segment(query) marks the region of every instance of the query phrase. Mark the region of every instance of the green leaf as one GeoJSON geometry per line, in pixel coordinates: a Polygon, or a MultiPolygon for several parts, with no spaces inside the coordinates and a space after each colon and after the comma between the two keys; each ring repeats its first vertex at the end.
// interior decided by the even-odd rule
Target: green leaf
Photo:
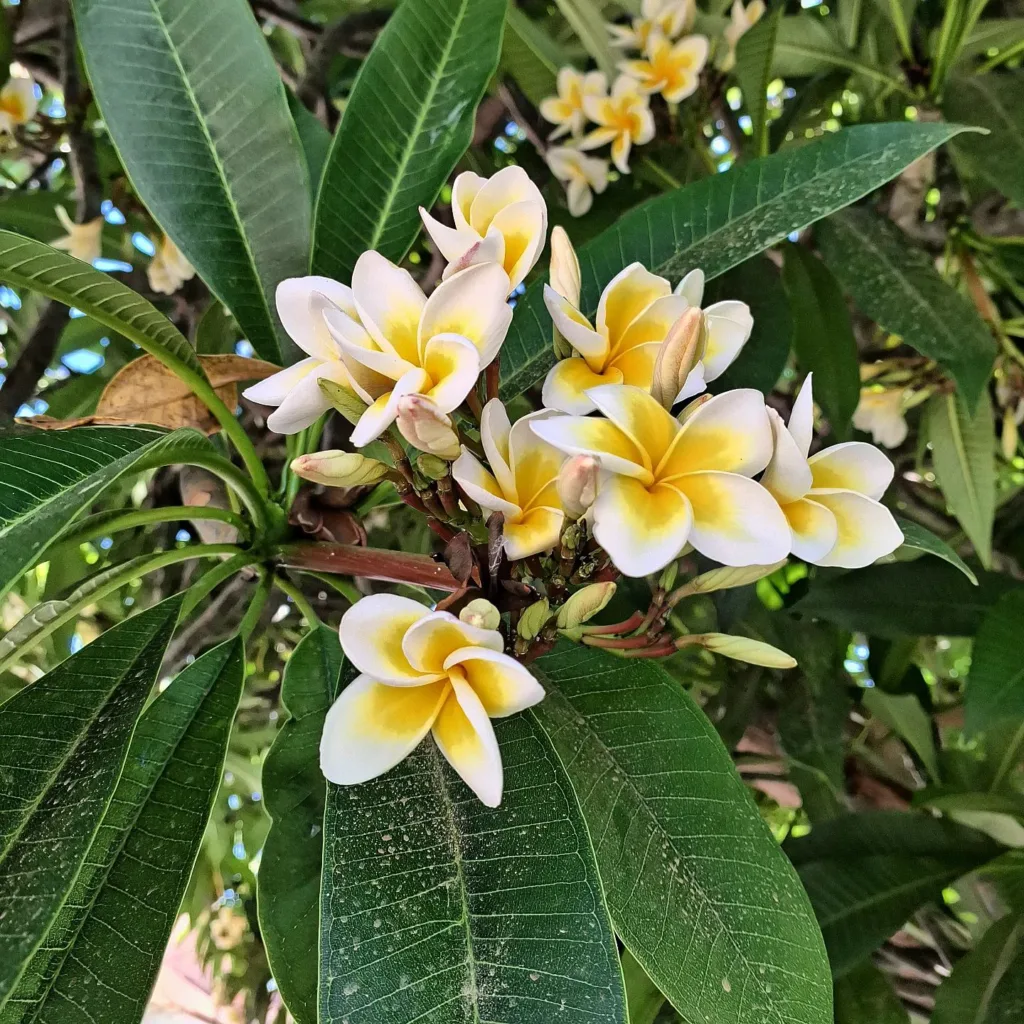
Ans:
{"type": "Polygon", "coordinates": [[[347,282],[360,253],[373,248],[395,262],[403,257],[421,228],[417,206],[431,207],[444,182],[470,143],[477,104],[498,63],[506,0],[403,0],[362,65],[325,166],[314,217],[313,272],[347,282]]]}
{"type": "Polygon", "coordinates": [[[649,976],[686,1019],[727,1024],[779,1024],[794,1021],[823,1024],[831,1020],[831,986],[821,939],[803,890],[762,819],[714,728],[684,690],[659,666],[565,644],[533,665],[548,694],[534,710],[573,782],[592,835],[609,908],[618,935],[649,976]]]}
{"type": "Polygon", "coordinates": [[[954,155],[968,167],[972,173],[1019,205],[1024,204],[1024,72],[1018,71],[964,76],[950,82],[945,91],[942,110],[947,118],[987,129],[989,134],[965,136],[953,145],[954,155]]]}
{"type": "Polygon", "coordinates": [[[895,516],[897,523],[904,537],[902,548],[917,550],[936,556],[959,569],[975,586],[978,582],[977,577],[973,571],[947,543],[929,530],[917,523],[899,516],[895,516]]]}
{"type": "Polygon", "coordinates": [[[154,680],[179,612],[180,596],[176,595],[116,626],[0,707],[0,746],[4,756],[0,772],[0,904],[6,909],[0,919],[0,1010],[5,1006],[34,952],[45,939],[73,885],[110,802],[137,719],[154,680]]]}
{"type": "Polygon", "coordinates": [[[555,4],[599,69],[609,76],[609,80],[614,77],[617,64],[617,59],[611,48],[606,24],[602,10],[603,5],[596,0],[555,0],[555,4]]]}
{"type": "Polygon", "coordinates": [[[863,697],[863,704],[871,714],[907,743],[916,754],[934,782],[941,780],[932,728],[932,722],[915,694],[891,694],[877,688],[865,690],[863,697]]]}
{"type": "Polygon", "coordinates": [[[556,40],[538,23],[514,5],[508,7],[506,29],[503,40],[500,63],[502,69],[512,76],[526,97],[538,108],[544,98],[556,93],[556,82],[558,70],[569,61],[556,40]]]}
{"type": "Polygon", "coordinates": [[[143,1014],[194,863],[221,780],[224,758],[244,675],[244,648],[237,638],[207,652],[177,676],[143,714],[133,735],[121,777],[67,901],[8,1002],[3,1021],[18,1024],[44,1020],[52,1024],[74,1024],[92,1019],[109,1024],[137,1024],[143,1014]]]}
{"type": "Polygon", "coordinates": [[[968,732],[985,731],[1000,720],[1024,718],[1024,662],[1021,658],[1021,625],[1024,620],[1024,586],[1004,595],[987,613],[982,621],[975,641],[965,697],[965,719],[968,732]]]}
{"type": "Polygon", "coordinates": [[[1011,1024],[1020,1020],[1024,1005],[1024,917],[1011,913],[990,926],[973,950],[956,963],[951,976],[941,984],[936,994],[931,1024],[1011,1024]]]}
{"type": "Polygon", "coordinates": [[[279,362],[291,346],[277,316],[272,296],[280,280],[306,272],[310,233],[307,175],[299,140],[287,106],[280,75],[247,0],[74,0],[73,9],[86,67],[102,116],[138,195],[209,287],[229,307],[261,358],[279,362]]]}
{"type": "Polygon", "coordinates": [[[626,992],[629,1024],[654,1024],[655,1020],[666,1001],[664,996],[629,951],[624,949],[621,955],[621,962],[626,992]]]}
{"type": "Polygon", "coordinates": [[[802,369],[814,375],[814,396],[829,420],[833,431],[840,438],[848,438],[851,419],[859,401],[860,383],[858,353],[846,302],[837,282],[824,263],[803,246],[788,243],[784,249],[782,280],[789,298],[794,322],[794,348],[802,369]]]}
{"type": "Polygon", "coordinates": [[[196,327],[195,338],[196,351],[201,354],[234,354],[236,346],[241,337],[241,333],[233,317],[227,309],[219,300],[213,299],[201,317],[196,327]]]}
{"type": "Polygon", "coordinates": [[[876,565],[838,575],[821,575],[813,580],[806,596],[796,603],[792,610],[808,616],[824,619],[851,631],[862,631],[878,637],[894,639],[909,635],[973,636],[977,632],[983,617],[1001,595],[1016,585],[1010,577],[993,573],[979,573],[976,587],[951,565],[939,561],[918,560],[911,562],[876,565]]]}
{"type": "Polygon", "coordinates": [[[327,785],[319,765],[319,746],[327,711],[336,694],[343,658],[336,630],[321,625],[307,634],[295,649],[285,670],[281,694],[282,704],[290,717],[278,734],[264,764],[262,776],[265,806],[273,822],[264,844],[259,875],[258,905],[260,929],[270,965],[285,1004],[298,1024],[317,1024],[317,996],[320,886],[322,869],[324,814],[327,785]]]}
{"type": "Polygon", "coordinates": [[[945,885],[996,856],[1002,848],[975,830],[919,814],[890,811],[875,811],[848,815],[816,825],[808,836],[788,840],[783,847],[797,868],[818,917],[835,978],[847,974],[902,925],[923,904],[938,897],[945,885]]]}
{"type": "Polygon", "coordinates": [[[154,429],[121,427],[84,427],[58,432],[18,429],[0,432],[0,593],[5,593],[18,577],[38,559],[79,511],[89,506],[107,486],[124,474],[188,459],[191,452],[213,453],[212,445],[198,432],[187,428],[168,434],[154,429]]]}
{"type": "Polygon", "coordinates": [[[931,445],[934,469],[945,499],[971,541],[983,566],[990,567],[992,550],[992,531],[996,504],[995,429],[992,407],[987,395],[983,395],[972,415],[954,395],[936,395],[926,404],[925,433],[931,445]]]}
{"type": "Polygon", "coordinates": [[[849,71],[848,52],[841,42],[834,19],[821,18],[816,12],[805,12],[783,17],[778,30],[773,67],[773,73],[778,76],[804,78],[838,67],[849,71]]]}
{"type": "Polygon", "coordinates": [[[290,90],[287,94],[288,103],[302,147],[311,187],[311,195],[315,198],[318,191],[323,171],[332,143],[331,135],[322,123],[290,90]]]}
{"type": "Polygon", "coordinates": [[[968,407],[974,408],[989,379],[995,355],[995,340],[971,302],[940,277],[930,257],[909,243],[895,226],[866,207],[844,211],[824,221],[814,232],[824,259],[859,308],[886,331],[899,335],[924,356],[937,360],[953,374],[968,407]]]}
{"type": "Polygon", "coordinates": [[[528,714],[495,722],[507,783],[501,807],[488,810],[470,793],[429,739],[385,776],[358,787],[329,786],[324,827],[324,867],[321,910],[319,1024],[381,1024],[385,1021],[514,1021],[518,1024],[626,1024],[621,971],[589,839],[573,790],[545,736],[528,714]]]}
{"type": "MultiPolygon", "coordinates": [[[[794,232],[844,207],[893,178],[911,162],[964,130],[961,126],[930,123],[894,123],[853,127],[800,147],[794,147],[662,195],[636,207],[579,251],[582,275],[582,311],[593,316],[603,287],[629,262],[640,261],[653,272],[676,281],[692,268],[701,267],[709,280],[752,257],[794,232]]],[[[543,304],[543,274],[520,298],[502,354],[502,392],[508,398],[522,393],[543,377],[552,362],[550,319],[543,304]]]]}
{"type": "Polygon", "coordinates": [[[773,77],[772,70],[777,33],[782,16],[782,6],[778,6],[769,16],[763,18],[741,37],[736,47],[735,74],[743,94],[744,104],[752,123],[752,153],[756,156],[768,155],[767,90],[773,77]]]}
{"type": "Polygon", "coordinates": [[[871,963],[864,963],[836,982],[834,991],[835,1009],[835,1024],[909,1024],[908,1015],[885,975],[871,963]]]}
{"type": "Polygon", "coordinates": [[[188,374],[205,382],[205,374],[192,346],[170,321],[151,304],[118,280],[67,254],[43,243],[0,229],[0,280],[18,288],[26,288],[78,309],[98,323],[124,336],[158,359],[185,380],[188,374]]]}

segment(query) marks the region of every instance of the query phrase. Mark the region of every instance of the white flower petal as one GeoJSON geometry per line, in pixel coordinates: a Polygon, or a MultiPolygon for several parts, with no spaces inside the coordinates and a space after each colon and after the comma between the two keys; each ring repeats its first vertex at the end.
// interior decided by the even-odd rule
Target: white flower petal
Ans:
{"type": "Polygon", "coordinates": [[[779,502],[785,504],[802,498],[812,486],[812,474],[806,460],[779,414],[774,409],[768,408],[768,413],[772,428],[774,444],[774,452],[761,482],[776,498],[779,502]]]}
{"type": "Polygon", "coordinates": [[[683,277],[673,292],[685,298],[691,307],[701,309],[705,284],[705,276],[703,271],[698,268],[691,271],[683,277]]]}
{"type": "Polygon", "coordinates": [[[465,171],[456,176],[452,189],[452,211],[456,229],[463,231],[472,231],[470,224],[470,213],[473,201],[485,183],[487,179],[471,171],[465,171]]]}
{"type": "Polygon", "coordinates": [[[411,666],[418,671],[433,675],[447,674],[447,661],[453,653],[470,648],[501,652],[504,646],[502,635],[496,630],[483,629],[463,622],[455,616],[445,611],[435,611],[418,620],[406,632],[402,641],[402,649],[411,666]]]}
{"type": "Polygon", "coordinates": [[[442,255],[449,264],[456,263],[468,249],[480,241],[479,236],[470,230],[461,230],[447,226],[436,219],[421,206],[419,212],[426,231],[442,255]]]}
{"type": "Polygon", "coordinates": [[[505,497],[512,501],[518,501],[514,476],[511,469],[509,445],[511,432],[511,426],[505,407],[499,399],[491,399],[483,408],[480,422],[481,440],[488,463],[505,497]]]}
{"type": "Polygon", "coordinates": [[[508,500],[496,480],[479,461],[474,454],[464,447],[461,455],[452,465],[452,475],[468,497],[487,510],[501,512],[507,520],[517,519],[522,512],[518,505],[508,500]]]}
{"type": "Polygon", "coordinates": [[[542,403],[545,408],[565,413],[583,416],[595,410],[596,406],[587,393],[589,389],[606,384],[622,384],[623,376],[620,370],[610,366],[605,373],[595,373],[584,358],[572,357],[557,361],[546,376],[542,389],[542,403]]]}
{"type": "Polygon", "coordinates": [[[287,333],[299,347],[310,355],[324,360],[337,358],[337,349],[321,315],[322,304],[313,305],[314,296],[319,295],[338,308],[351,317],[357,317],[350,287],[320,275],[285,279],[278,284],[275,295],[278,314],[287,333]]]}
{"type": "Polygon", "coordinates": [[[375,251],[366,251],[358,259],[353,270],[352,283],[353,296],[361,321],[382,349],[395,354],[411,364],[418,364],[418,326],[426,300],[419,286],[407,271],[398,267],[375,251]]]}
{"type": "Polygon", "coordinates": [[[566,416],[558,416],[532,422],[531,429],[550,444],[569,455],[590,455],[597,459],[602,468],[608,472],[650,481],[651,473],[644,463],[645,456],[629,438],[614,424],[607,420],[590,417],[566,416]]]}
{"type": "Polygon", "coordinates": [[[890,511],[883,505],[863,495],[843,490],[813,490],[809,496],[831,511],[838,523],[838,538],[834,547],[823,557],[818,559],[817,564],[824,566],[835,566],[852,569],[868,566],[884,555],[890,554],[903,543],[903,535],[890,511]]]}
{"type": "Polygon", "coordinates": [[[812,374],[808,373],[795,399],[788,424],[788,428],[803,456],[807,457],[814,434],[814,408],[812,386],[812,374]]]}
{"type": "Polygon", "coordinates": [[[838,527],[836,518],[828,508],[808,498],[803,498],[781,506],[791,529],[792,553],[807,562],[817,563],[830,552],[835,545],[838,538],[838,527]]]}
{"type": "Polygon", "coordinates": [[[441,677],[441,673],[427,674],[416,669],[409,663],[402,646],[403,639],[411,626],[430,615],[429,609],[413,600],[393,594],[374,594],[357,601],[342,617],[339,628],[340,641],[346,657],[358,668],[378,680],[396,685],[415,686],[441,677]]]}
{"type": "Polygon", "coordinates": [[[740,301],[729,300],[713,304],[704,311],[706,330],[706,343],[702,359],[705,369],[705,379],[710,382],[720,376],[735,360],[750,336],[753,326],[753,319],[748,306],[740,301]]]}
{"type": "Polygon", "coordinates": [[[468,267],[444,281],[433,292],[423,308],[419,329],[419,351],[423,355],[430,339],[440,334],[455,334],[469,339],[476,347],[480,355],[480,366],[485,367],[495,358],[507,333],[512,317],[512,311],[505,300],[509,290],[508,277],[498,264],[488,263],[468,267]]]}
{"type": "Polygon", "coordinates": [[[546,283],[543,292],[545,304],[557,330],[586,361],[593,371],[599,372],[603,370],[611,351],[607,338],[595,330],[581,313],[569,301],[546,283]]]}
{"type": "Polygon", "coordinates": [[[250,386],[243,391],[243,396],[249,400],[258,404],[269,406],[276,406],[281,404],[300,382],[318,366],[322,364],[320,359],[308,357],[250,386]]]}
{"type": "Polygon", "coordinates": [[[453,696],[446,701],[433,726],[433,737],[440,751],[467,785],[487,807],[496,807],[500,804],[503,790],[503,773],[500,753],[492,725],[480,700],[456,668],[452,674],[453,696]]]}
{"type": "Polygon", "coordinates": [[[472,647],[454,652],[445,663],[446,671],[456,665],[460,667],[468,683],[477,695],[487,715],[491,718],[503,718],[519,712],[540,702],[546,693],[527,668],[511,657],[495,650],[472,647]]]}
{"type": "Polygon", "coordinates": [[[433,401],[441,412],[449,413],[460,406],[476,385],[481,369],[479,352],[471,340],[457,334],[436,334],[427,342],[423,354],[423,368],[433,383],[424,394],[433,401]]]}
{"type": "Polygon", "coordinates": [[[429,386],[430,380],[425,371],[414,367],[395,384],[394,389],[381,395],[367,408],[354,428],[351,437],[352,444],[356,447],[361,447],[380,436],[397,418],[399,400],[408,394],[422,394],[429,386]]]}
{"type": "Polygon", "coordinates": [[[823,450],[810,458],[808,462],[813,478],[813,488],[818,489],[843,489],[857,492],[875,500],[880,499],[893,479],[895,468],[890,459],[873,445],[861,442],[846,442],[823,450]]]}
{"type": "Polygon", "coordinates": [[[636,261],[620,271],[604,289],[598,306],[596,325],[598,332],[609,339],[610,348],[613,352],[630,325],[658,299],[671,294],[671,287],[668,281],[652,273],[636,261]]]}

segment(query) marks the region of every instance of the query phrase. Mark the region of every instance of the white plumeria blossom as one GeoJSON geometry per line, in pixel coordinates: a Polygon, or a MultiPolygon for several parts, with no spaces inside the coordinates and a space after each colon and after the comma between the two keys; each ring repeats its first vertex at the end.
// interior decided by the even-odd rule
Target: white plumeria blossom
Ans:
{"type": "Polygon", "coordinates": [[[655,137],[655,126],[647,94],[640,89],[635,79],[628,75],[623,74],[618,76],[608,97],[585,96],[584,107],[587,116],[597,125],[579,142],[580,148],[589,150],[611,143],[611,161],[621,173],[629,173],[629,158],[632,146],[645,144],[655,137]]]}
{"type": "Polygon", "coordinates": [[[605,191],[609,177],[609,164],[607,160],[590,156],[573,147],[552,147],[547,151],[546,160],[554,176],[565,184],[569,211],[574,217],[582,216],[590,210],[595,192],[599,194],[605,191]]]}
{"type": "Polygon", "coordinates": [[[541,116],[558,127],[548,137],[553,140],[569,133],[574,137],[581,135],[585,125],[584,96],[603,96],[607,94],[608,85],[606,76],[601,71],[579,72],[570,66],[565,66],[559,70],[557,77],[557,95],[542,100],[539,109],[541,116]]]}
{"type": "Polygon", "coordinates": [[[540,702],[545,692],[526,668],[504,653],[501,633],[465,623],[447,612],[432,612],[416,602],[396,595],[380,594],[362,598],[342,616],[339,634],[345,655],[362,673],[347,686],[327,714],[320,750],[321,769],[328,780],[339,785],[360,784],[387,772],[415,750],[429,731],[444,756],[485,806],[498,807],[503,793],[503,772],[500,752],[490,719],[506,717],[540,702]]]}
{"type": "Polygon", "coordinates": [[[266,422],[270,429],[280,434],[294,434],[311,425],[332,406],[317,383],[322,378],[352,388],[351,378],[342,360],[342,350],[328,329],[324,314],[326,309],[335,309],[358,319],[351,288],[327,277],[307,276],[283,280],[276,289],[277,311],[286,332],[307,357],[246,389],[243,396],[257,404],[277,407],[266,422]]]}
{"type": "Polygon", "coordinates": [[[909,430],[904,411],[904,389],[887,390],[861,389],[858,407],[853,416],[853,426],[860,430],[871,434],[875,444],[880,444],[887,448],[896,448],[906,440],[909,430]]]}
{"type": "Polygon", "coordinates": [[[554,414],[545,410],[522,417],[512,427],[502,402],[493,398],[483,409],[480,425],[482,442],[490,471],[464,446],[461,454],[452,467],[452,475],[467,496],[489,511],[499,511],[504,515],[503,546],[509,560],[521,559],[553,548],[559,539],[565,518],[557,485],[565,455],[532,431],[531,425],[554,414]]]}
{"type": "Polygon", "coordinates": [[[765,468],[772,456],[772,432],[762,394],[752,389],[730,391],[704,401],[675,419],[645,390],[624,385],[602,385],[588,393],[605,418],[562,416],[531,422],[532,430],[569,455],[593,455],[603,470],[592,510],[595,538],[623,574],[638,577],[657,572],[680,555],[686,545],[727,566],[767,565],[785,558],[790,549],[790,528],[775,498],[751,477],[765,468]]]}
{"type": "Polygon", "coordinates": [[[62,205],[56,205],[55,210],[56,215],[67,235],[50,242],[53,248],[68,252],[71,256],[90,264],[102,256],[102,233],[105,222],[102,216],[81,224],[75,223],[62,205]]]}
{"type": "Polygon", "coordinates": [[[537,262],[544,248],[547,231],[547,207],[540,190],[520,166],[504,167],[488,179],[469,171],[457,175],[452,190],[452,211],[455,228],[442,224],[421,207],[420,212],[426,230],[448,264],[443,273],[444,279],[471,265],[496,263],[503,267],[509,279],[509,292],[518,286],[537,262]]]}
{"type": "Polygon", "coordinates": [[[770,410],[775,450],[762,482],[778,501],[791,530],[793,554],[816,565],[861,568],[894,551],[904,540],[892,513],[879,501],[892,479],[895,469],[886,455],[870,444],[855,442],[840,443],[807,458],[813,434],[813,404],[811,375],[808,375],[795,401],[788,427],[776,411],[770,410]]]}
{"type": "Polygon", "coordinates": [[[194,277],[196,271],[168,235],[164,235],[155,255],[147,266],[147,279],[153,291],[162,294],[173,294],[187,281],[194,277]]]}
{"type": "Polygon", "coordinates": [[[710,49],[708,39],[700,35],[688,36],[674,43],[656,32],[648,41],[644,57],[620,63],[620,69],[637,80],[641,89],[648,93],[660,93],[669,103],[678,103],[692,95],[698,87],[700,74],[706,65],[710,49]]]}
{"type": "Polygon", "coordinates": [[[38,103],[35,93],[35,82],[30,78],[12,76],[0,91],[0,132],[13,133],[15,127],[31,121],[37,111],[38,103]]]}
{"type": "Polygon", "coordinates": [[[609,24],[608,28],[612,38],[612,44],[626,49],[645,50],[649,40],[653,34],[659,34],[670,40],[674,39],[693,24],[696,11],[695,0],[643,0],[641,7],[641,17],[632,19],[628,26],[609,24]]]}
{"type": "Polygon", "coordinates": [[[730,12],[730,22],[723,33],[727,48],[725,53],[718,63],[723,71],[729,71],[734,67],[736,58],[736,47],[740,38],[754,26],[764,15],[767,9],[763,0],[754,0],[745,7],[742,0],[734,0],[730,12]]]}
{"type": "Polygon", "coordinates": [[[353,270],[351,294],[357,317],[336,307],[323,310],[328,329],[340,348],[353,389],[368,406],[351,434],[352,443],[359,448],[380,436],[397,419],[400,399],[411,394],[424,395],[441,415],[455,411],[474,387],[481,371],[496,358],[511,323],[512,311],[505,300],[509,290],[507,275],[498,263],[475,264],[441,282],[428,299],[412,276],[375,251],[362,253],[353,270]]]}

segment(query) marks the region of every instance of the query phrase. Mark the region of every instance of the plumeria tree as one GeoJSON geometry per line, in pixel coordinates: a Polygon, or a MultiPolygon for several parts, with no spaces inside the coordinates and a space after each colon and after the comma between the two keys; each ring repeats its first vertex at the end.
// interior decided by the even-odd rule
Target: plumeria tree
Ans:
{"type": "Polygon", "coordinates": [[[243,1020],[310,1023],[847,1024],[1009,1020],[1019,997],[1024,689],[1015,642],[1020,620],[1024,295],[1016,203],[1021,197],[1020,25],[982,3],[799,10],[753,3],[411,0],[389,5],[201,0],[23,0],[0,8],[7,82],[0,91],[0,297],[6,365],[0,438],[0,1022],[141,1024],[159,1004],[161,959],[183,939],[243,1020]]]}

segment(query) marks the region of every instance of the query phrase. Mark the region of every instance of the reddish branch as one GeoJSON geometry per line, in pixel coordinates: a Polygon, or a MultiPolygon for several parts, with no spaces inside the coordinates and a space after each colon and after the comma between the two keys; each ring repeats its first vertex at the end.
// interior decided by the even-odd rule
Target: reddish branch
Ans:
{"type": "Polygon", "coordinates": [[[458,591],[462,586],[445,564],[434,561],[430,556],[340,544],[301,542],[282,546],[277,553],[282,565],[289,568],[368,578],[396,583],[405,583],[453,592],[458,591]]]}

